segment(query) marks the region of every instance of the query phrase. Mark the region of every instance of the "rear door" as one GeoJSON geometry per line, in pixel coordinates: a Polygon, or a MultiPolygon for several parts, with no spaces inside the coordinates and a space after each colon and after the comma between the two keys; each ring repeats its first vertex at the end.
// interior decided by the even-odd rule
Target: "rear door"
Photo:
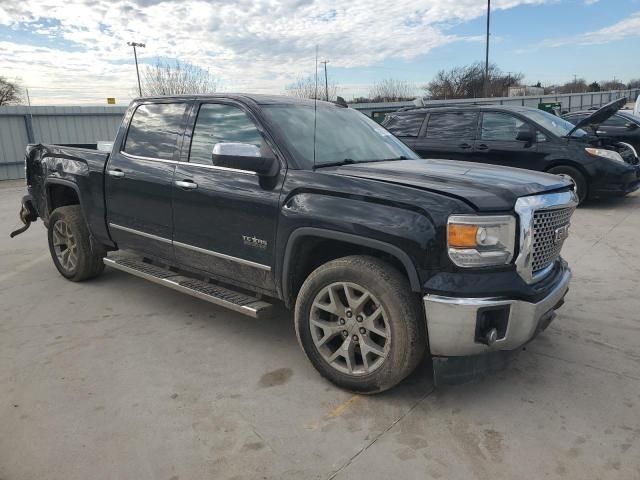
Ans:
{"type": "Polygon", "coordinates": [[[130,121],[127,133],[118,149],[114,148],[107,165],[105,183],[107,220],[111,236],[120,248],[128,248],[168,260],[173,260],[173,250],[171,240],[173,226],[171,204],[174,171],[179,152],[176,147],[183,131],[186,119],[186,103],[145,103],[137,106],[130,121]]]}
{"type": "Polygon", "coordinates": [[[521,141],[516,138],[521,130],[528,129],[535,131],[535,127],[521,118],[507,112],[482,112],[479,133],[475,146],[474,159],[479,162],[495,164],[521,168],[538,170],[542,169],[541,157],[544,158],[544,153],[539,153],[536,142],[521,141]]]}
{"type": "Polygon", "coordinates": [[[413,149],[415,148],[416,141],[422,129],[426,114],[423,112],[416,112],[394,115],[392,115],[388,123],[387,121],[384,126],[395,136],[408,146],[413,149]]]}
{"type": "Polygon", "coordinates": [[[473,111],[434,111],[429,113],[426,123],[426,132],[416,140],[413,149],[423,158],[436,158],[473,161],[473,147],[477,126],[478,113],[473,111]]]}
{"type": "Polygon", "coordinates": [[[264,180],[253,172],[228,168],[212,164],[212,152],[215,144],[220,142],[249,143],[258,146],[263,156],[275,156],[273,142],[267,138],[253,114],[243,106],[234,102],[222,101],[197,103],[194,107],[189,129],[182,148],[182,162],[176,167],[173,196],[174,246],[178,263],[191,269],[199,270],[241,286],[246,285],[270,292],[274,290],[272,270],[278,212],[278,200],[285,171],[283,165],[277,179],[264,180]]]}

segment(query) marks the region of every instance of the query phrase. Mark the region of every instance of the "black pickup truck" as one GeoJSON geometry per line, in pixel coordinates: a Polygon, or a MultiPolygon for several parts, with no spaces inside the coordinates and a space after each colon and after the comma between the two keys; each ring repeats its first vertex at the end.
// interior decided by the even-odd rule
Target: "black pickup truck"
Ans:
{"type": "Polygon", "coordinates": [[[59,272],[70,281],[83,281],[99,275],[106,265],[254,317],[266,316],[277,301],[295,311],[295,329],[302,349],[317,370],[337,385],[358,392],[374,393],[393,387],[413,370],[428,350],[433,360],[436,382],[456,382],[503,365],[505,359],[548,325],[567,293],[571,272],[560,254],[577,201],[572,184],[559,176],[504,167],[437,160],[422,160],[381,126],[346,106],[274,96],[227,94],[134,99],[120,126],[111,153],[46,145],[27,146],[26,158],[27,191],[20,214],[25,226],[40,217],[47,228],[52,259],[59,272]]]}

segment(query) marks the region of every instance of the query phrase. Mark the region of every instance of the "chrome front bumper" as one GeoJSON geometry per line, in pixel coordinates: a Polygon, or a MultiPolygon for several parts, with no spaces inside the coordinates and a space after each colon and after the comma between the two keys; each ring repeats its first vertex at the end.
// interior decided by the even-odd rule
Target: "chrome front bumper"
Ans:
{"type": "Polygon", "coordinates": [[[435,356],[467,356],[503,350],[514,350],[531,340],[538,332],[541,324],[553,314],[553,310],[563,299],[568,289],[572,272],[567,268],[553,290],[541,302],[533,303],[505,298],[462,298],[427,295],[423,298],[425,309],[429,342],[431,354],[435,356]],[[477,341],[476,329],[479,311],[508,305],[509,310],[506,331],[503,337],[498,339],[490,346],[477,341]]]}

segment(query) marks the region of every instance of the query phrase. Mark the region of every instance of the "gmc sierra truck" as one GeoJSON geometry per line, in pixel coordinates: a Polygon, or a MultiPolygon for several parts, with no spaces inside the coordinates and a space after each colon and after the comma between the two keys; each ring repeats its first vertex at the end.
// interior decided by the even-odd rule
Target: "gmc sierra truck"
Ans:
{"type": "Polygon", "coordinates": [[[457,382],[502,368],[509,357],[550,323],[568,291],[571,272],[560,254],[577,201],[571,182],[558,176],[498,166],[439,160],[423,160],[381,126],[345,105],[260,95],[222,94],[134,99],[119,128],[111,153],[48,145],[28,145],[26,155],[27,195],[23,198],[20,215],[25,226],[40,217],[46,226],[51,257],[61,276],[75,282],[99,276],[105,265],[256,318],[266,317],[276,301],[293,310],[296,334],[303,351],[319,373],[342,388],[369,394],[389,389],[407,376],[428,352],[432,356],[436,383],[457,382]]]}

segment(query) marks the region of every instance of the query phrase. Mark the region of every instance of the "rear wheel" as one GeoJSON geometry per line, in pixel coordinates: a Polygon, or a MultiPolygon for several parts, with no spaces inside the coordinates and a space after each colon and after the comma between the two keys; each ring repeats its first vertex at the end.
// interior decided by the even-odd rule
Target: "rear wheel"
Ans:
{"type": "Polygon", "coordinates": [[[404,276],[390,265],[376,258],[363,256],[351,256],[332,261],[316,269],[303,284],[297,299],[295,311],[295,322],[298,339],[306,355],[317,370],[325,377],[342,388],[361,393],[376,393],[391,388],[411,373],[423,356],[426,345],[426,329],[419,304],[404,276]]]}
{"type": "Polygon", "coordinates": [[[586,180],[584,176],[580,171],[573,167],[567,166],[557,166],[548,170],[548,173],[556,174],[567,179],[573,183],[575,192],[578,197],[580,203],[587,199],[588,192],[588,188],[586,180]]]}
{"type": "Polygon", "coordinates": [[[90,235],[79,205],[72,205],[57,208],[50,216],[48,224],[48,240],[50,252],[54,263],[59,272],[66,278],[72,281],[83,281],[97,276],[103,271],[104,265],[102,260],[105,255],[104,249],[95,246],[91,240],[90,235]]]}

